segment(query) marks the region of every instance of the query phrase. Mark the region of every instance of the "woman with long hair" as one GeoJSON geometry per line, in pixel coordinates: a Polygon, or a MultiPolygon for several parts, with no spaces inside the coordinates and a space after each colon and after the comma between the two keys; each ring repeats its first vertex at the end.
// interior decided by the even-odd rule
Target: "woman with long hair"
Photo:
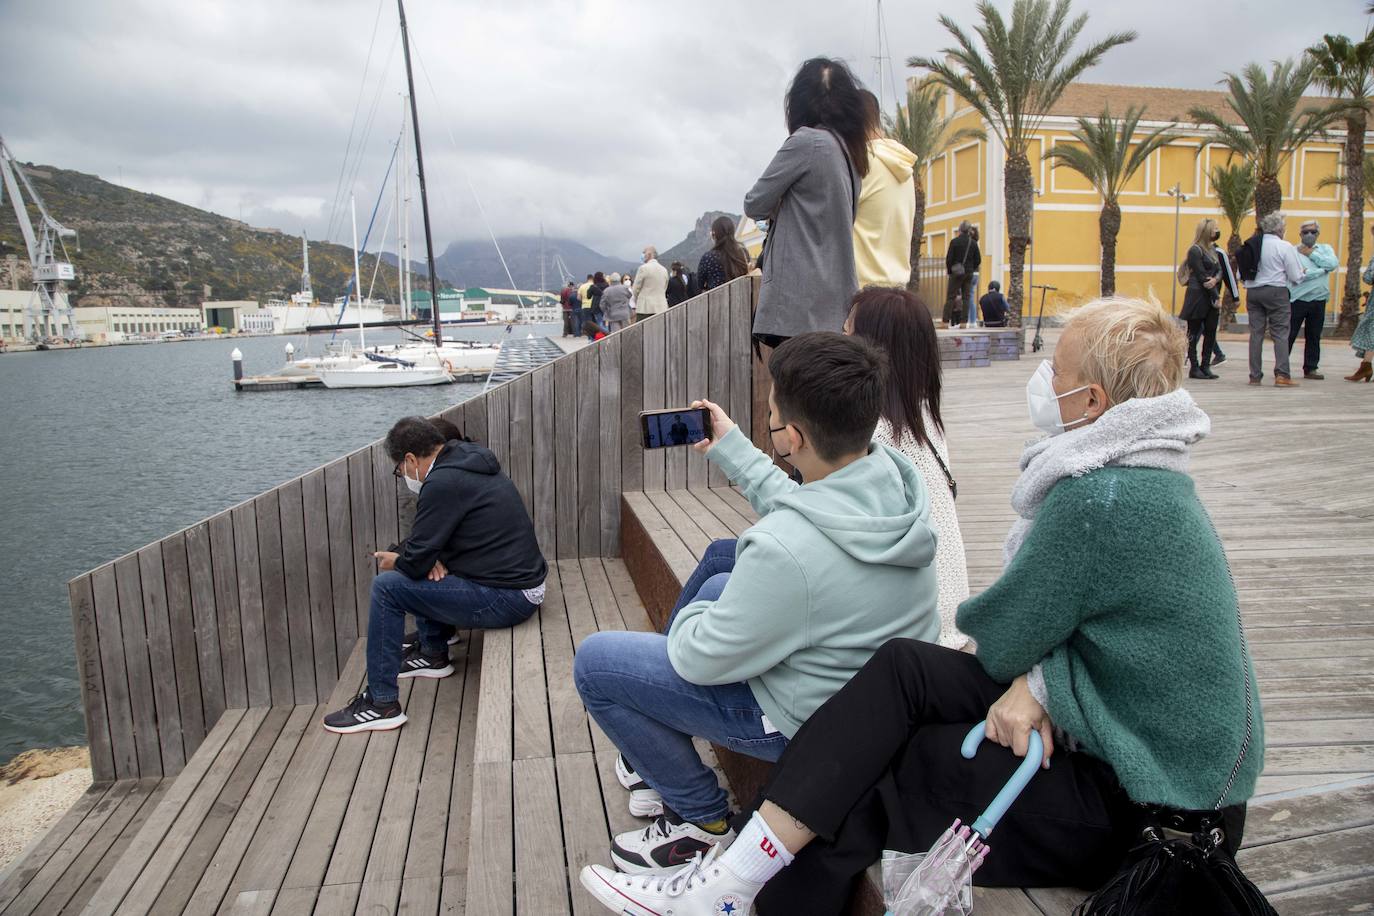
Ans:
{"type": "Polygon", "coordinates": [[[700,288],[703,292],[745,275],[748,271],[748,253],[735,237],[736,227],[734,221],[723,214],[715,219],[710,228],[712,247],[703,254],[699,262],[697,274],[700,288]]]}
{"type": "Polygon", "coordinates": [[[938,533],[936,558],[941,626],[938,644],[954,649],[963,648],[969,639],[954,625],[958,605],[969,597],[969,584],[964,546],[955,505],[955,488],[941,416],[941,366],[936,332],[928,307],[914,294],[901,288],[869,287],[854,296],[844,328],[845,333],[863,337],[887,351],[891,368],[887,396],[873,439],[903,453],[916,465],[924,480],[930,499],[930,519],[938,533]]]}
{"type": "Polygon", "coordinates": [[[1188,359],[1190,367],[1189,377],[1193,379],[1218,379],[1211,369],[1220,313],[1218,301],[1222,279],[1220,258],[1227,256],[1217,248],[1216,242],[1220,237],[1219,223],[1211,218],[1203,218],[1198,224],[1193,243],[1188,250],[1186,262],[1189,274],[1186,293],[1180,317],[1188,323],[1188,359]],[[1202,340],[1202,354],[1200,363],[1197,353],[1199,336],[1202,340]]]}
{"type": "Polygon", "coordinates": [[[873,109],[864,101],[859,83],[842,61],[815,57],[802,65],[786,93],[785,114],[789,136],[744,200],[744,212],[754,220],[768,220],[762,284],[753,329],[756,340],[768,346],[808,331],[840,331],[847,304],[858,287],[852,235],[862,180],[869,170],[867,144],[872,128],[873,109]]]}
{"type": "Polygon", "coordinates": [[[604,330],[605,326],[601,302],[604,292],[610,286],[604,272],[597,271],[594,275],[591,287],[589,288],[590,306],[590,316],[594,324],[604,330]]]}

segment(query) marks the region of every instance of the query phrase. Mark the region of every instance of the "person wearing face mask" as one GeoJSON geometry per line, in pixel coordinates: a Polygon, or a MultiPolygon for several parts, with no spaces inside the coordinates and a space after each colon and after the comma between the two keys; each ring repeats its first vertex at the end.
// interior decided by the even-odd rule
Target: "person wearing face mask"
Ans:
{"type": "Polygon", "coordinates": [[[415,416],[402,418],[389,430],[384,445],[396,475],[417,498],[412,531],[396,551],[375,552],[380,572],[372,583],[367,636],[367,687],[343,708],[324,717],[323,724],[328,731],[349,733],[398,728],[407,720],[398,700],[397,678],[442,678],[453,674],[447,644],[453,629],[512,627],[531,617],[543,602],[547,567],[520,495],[489,449],[461,439],[446,440],[431,421],[415,416]],[[406,614],[415,616],[419,644],[404,648],[406,614]]]}
{"type": "Polygon", "coordinates": [[[1249,384],[1258,386],[1262,383],[1264,339],[1267,333],[1272,339],[1274,352],[1274,386],[1290,387],[1298,385],[1291,377],[1288,354],[1289,348],[1288,334],[1291,315],[1289,288],[1306,280],[1306,272],[1293,245],[1284,239],[1286,219],[1282,213],[1272,212],[1260,218],[1255,235],[1243,244],[1250,252],[1243,252],[1238,256],[1241,261],[1249,329],[1249,384]],[[1254,276],[1245,277],[1247,262],[1254,265],[1254,276]]]}
{"type": "Polygon", "coordinates": [[[1199,221],[1194,241],[1187,252],[1188,284],[1179,318],[1187,322],[1189,377],[1193,379],[1215,380],[1219,377],[1211,371],[1220,311],[1217,305],[1222,282],[1220,258],[1227,256],[1217,248],[1216,242],[1220,237],[1219,226],[1215,219],[1205,218],[1199,221]],[[1199,364],[1197,349],[1199,338],[1202,343],[1202,356],[1199,364]]]}
{"type": "Polygon", "coordinates": [[[911,638],[888,642],[792,736],[732,847],[652,883],[625,879],[594,865],[583,871],[583,886],[610,885],[622,896],[651,911],[710,912],[710,902],[733,894],[740,912],[832,914],[844,911],[853,879],[888,850],[917,854],[1000,790],[1038,732],[1044,744],[1043,766],[996,827],[992,853],[972,876],[976,886],[1097,887],[1119,870],[1146,825],[1160,822],[1218,837],[1222,856],[1233,856],[1241,841],[1246,803],[1263,768],[1265,744],[1260,698],[1224,550],[1187,470],[1191,446],[1209,432],[1209,420],[1182,385],[1186,338],[1158,304],[1112,298],[1091,303],[1068,321],[1051,362],[1043,363],[1026,388],[1031,419],[1047,435],[1027,446],[1011,499],[1018,517],[1004,543],[1005,568],[996,582],[960,607],[957,624],[978,643],[975,656],[911,638]],[[979,722],[991,744],[966,761],[960,745],[979,722]]]}
{"type": "Polygon", "coordinates": [[[1305,326],[1305,346],[1303,364],[1304,379],[1321,381],[1325,377],[1319,370],[1321,339],[1329,295],[1329,276],[1338,266],[1339,262],[1332,246],[1318,242],[1320,228],[1317,220],[1308,220],[1300,228],[1300,244],[1295,250],[1306,275],[1301,282],[1289,285],[1291,316],[1288,337],[1288,348],[1290,352],[1301,331],[1305,326]]]}

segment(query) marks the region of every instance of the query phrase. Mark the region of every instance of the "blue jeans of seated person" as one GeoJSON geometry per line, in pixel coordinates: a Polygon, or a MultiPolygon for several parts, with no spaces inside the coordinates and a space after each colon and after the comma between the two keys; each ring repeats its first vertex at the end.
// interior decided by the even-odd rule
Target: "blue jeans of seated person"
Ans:
{"type": "Polygon", "coordinates": [[[394,702],[398,696],[397,676],[400,666],[406,614],[414,615],[422,650],[431,657],[447,654],[447,639],[455,628],[497,629],[515,626],[532,616],[538,608],[524,597],[521,590],[491,588],[451,574],[438,581],[411,579],[402,573],[393,570],[380,573],[372,584],[367,647],[368,688],[375,700],[383,703],[394,702]]]}
{"type": "Polygon", "coordinates": [[[668,632],[681,609],[693,602],[705,583],[714,576],[723,573],[730,573],[735,566],[736,539],[720,539],[712,542],[705,551],[696,568],[687,581],[664,627],[664,634],[668,632]]]}
{"type": "MultiPolygon", "coordinates": [[[[713,771],[702,762],[692,742],[693,736],[705,738],[742,754],[775,762],[788,744],[782,732],[765,732],[763,712],[746,683],[706,686],[689,683],[675,672],[668,657],[665,635],[625,631],[609,631],[592,634],[578,648],[574,662],[574,681],[585,707],[640,777],[661,795],[666,806],[688,821],[706,823],[729,816],[728,800],[713,771]]],[[[729,576],[719,573],[708,577],[692,598],[696,600],[717,600],[729,576]]]]}

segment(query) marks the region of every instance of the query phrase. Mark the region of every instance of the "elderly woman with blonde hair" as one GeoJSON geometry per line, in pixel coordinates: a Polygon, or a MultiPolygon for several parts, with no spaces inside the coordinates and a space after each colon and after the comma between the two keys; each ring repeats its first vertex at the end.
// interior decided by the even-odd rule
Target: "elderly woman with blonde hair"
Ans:
{"type": "Polygon", "coordinates": [[[1234,855],[1265,752],[1258,691],[1224,551],[1187,471],[1191,446],[1209,432],[1209,419],[1181,386],[1186,338],[1157,303],[1113,298],[1089,303],[1068,322],[1053,357],[1038,368],[1026,389],[1031,421],[1046,435],[1026,446],[1011,501],[1018,516],[1004,544],[1004,573],[989,589],[961,604],[957,623],[977,644],[976,656],[912,639],[890,641],[793,737],[734,844],[657,881],[623,878],[594,866],[583,873],[584,885],[652,909],[668,901],[677,913],[710,913],[714,901],[738,903],[733,912],[824,914],[842,911],[852,879],[888,850],[924,852],[956,818],[970,819],[989,803],[1040,733],[1044,765],[998,825],[992,852],[973,877],[976,885],[1096,887],[1119,869],[1150,823],[1209,837],[1223,856],[1234,855]],[[966,761],[959,751],[965,737],[980,721],[993,744],[966,761]]]}

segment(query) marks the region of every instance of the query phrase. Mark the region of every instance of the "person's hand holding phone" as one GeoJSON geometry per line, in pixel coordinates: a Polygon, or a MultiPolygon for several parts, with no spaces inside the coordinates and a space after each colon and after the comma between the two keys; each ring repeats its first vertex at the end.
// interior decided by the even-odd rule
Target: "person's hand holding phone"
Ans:
{"type": "Polygon", "coordinates": [[[692,448],[700,453],[704,454],[718,441],[737,426],[720,406],[708,400],[702,399],[691,402],[691,407],[695,409],[704,409],[710,412],[711,420],[711,426],[708,437],[693,444],[692,448]]]}

